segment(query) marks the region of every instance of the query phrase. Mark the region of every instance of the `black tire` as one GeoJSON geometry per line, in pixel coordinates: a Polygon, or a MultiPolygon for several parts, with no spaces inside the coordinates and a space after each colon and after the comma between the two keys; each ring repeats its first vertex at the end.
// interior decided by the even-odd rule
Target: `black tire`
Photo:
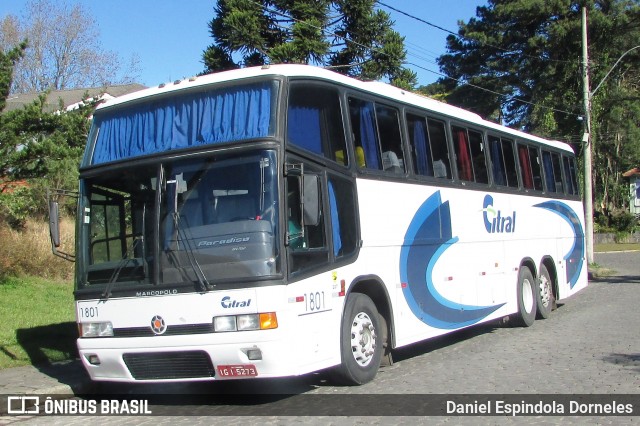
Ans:
{"type": "Polygon", "coordinates": [[[529,268],[527,267],[522,267],[519,272],[517,289],[518,303],[518,311],[516,321],[520,326],[527,327],[531,326],[535,320],[537,311],[537,294],[536,290],[537,284],[529,268]]]}
{"type": "Polygon", "coordinates": [[[351,293],[347,299],[341,329],[341,364],[336,369],[333,376],[337,382],[347,385],[361,385],[370,381],[375,377],[380,366],[383,350],[383,338],[384,334],[382,330],[378,312],[372,300],[366,295],[358,293],[351,293]],[[358,335],[362,336],[358,341],[358,335]]]}
{"type": "Polygon", "coordinates": [[[553,291],[553,282],[547,269],[544,265],[541,265],[539,273],[539,277],[536,284],[537,319],[547,319],[550,315],[555,302],[553,291]]]}

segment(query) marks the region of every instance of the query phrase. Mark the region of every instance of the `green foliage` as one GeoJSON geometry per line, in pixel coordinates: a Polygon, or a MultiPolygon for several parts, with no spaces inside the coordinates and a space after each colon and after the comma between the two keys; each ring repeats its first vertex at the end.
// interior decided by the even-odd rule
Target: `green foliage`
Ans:
{"type": "Polygon", "coordinates": [[[620,232],[627,233],[627,234],[632,233],[637,229],[638,225],[638,220],[635,215],[627,212],[622,212],[612,215],[611,218],[610,223],[612,227],[620,232]]]}
{"type": "Polygon", "coordinates": [[[7,52],[0,51],[0,113],[3,111],[6,105],[6,99],[9,95],[13,79],[13,72],[16,62],[23,57],[27,45],[25,41],[7,52]]]}
{"type": "Polygon", "coordinates": [[[14,190],[0,193],[0,221],[6,222],[10,226],[15,229],[20,229],[24,228],[27,219],[36,213],[38,209],[33,201],[34,199],[32,189],[28,187],[19,187],[14,190]]]}
{"type": "Polygon", "coordinates": [[[46,188],[57,188],[72,189],[77,187],[78,169],[90,123],[88,117],[93,109],[93,105],[88,105],[72,111],[59,113],[52,113],[43,111],[45,95],[20,110],[14,110],[0,115],[0,174],[3,178],[0,184],[0,217],[8,221],[12,226],[20,228],[28,216],[44,216],[46,212],[46,188]],[[18,190],[11,190],[15,182],[24,182],[18,190]]]}
{"type": "Polygon", "coordinates": [[[375,0],[319,0],[311,2],[306,0],[217,0],[216,17],[208,24],[214,43],[202,53],[207,73],[269,63],[299,63],[334,67],[339,72],[362,79],[373,80],[385,77],[393,84],[406,89],[412,89],[416,84],[416,74],[402,67],[406,54],[404,47],[404,38],[391,28],[393,23],[386,12],[374,9],[375,0]]]}
{"type": "Polygon", "coordinates": [[[617,211],[608,215],[600,214],[596,216],[595,221],[596,232],[607,233],[613,233],[617,235],[617,240],[622,240],[639,229],[640,225],[639,219],[635,215],[625,211],[617,211]]]}

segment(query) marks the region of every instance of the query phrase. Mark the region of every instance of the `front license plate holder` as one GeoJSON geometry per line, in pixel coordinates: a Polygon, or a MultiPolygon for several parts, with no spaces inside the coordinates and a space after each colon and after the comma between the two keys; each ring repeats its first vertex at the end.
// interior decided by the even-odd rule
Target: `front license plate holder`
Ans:
{"type": "Polygon", "coordinates": [[[223,378],[246,377],[256,377],[258,374],[255,365],[251,364],[242,364],[238,365],[217,365],[217,371],[218,377],[223,378]]]}

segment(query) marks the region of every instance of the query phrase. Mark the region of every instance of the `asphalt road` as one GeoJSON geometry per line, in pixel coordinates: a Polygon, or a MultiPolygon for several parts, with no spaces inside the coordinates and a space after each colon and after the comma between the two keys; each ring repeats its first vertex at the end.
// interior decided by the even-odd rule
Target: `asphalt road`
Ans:
{"type": "MultiPolygon", "coordinates": [[[[499,322],[479,326],[398,350],[394,354],[394,365],[382,368],[373,382],[357,387],[341,387],[332,385],[326,372],[290,379],[163,387],[159,396],[159,387],[103,387],[100,394],[88,396],[89,400],[110,399],[110,393],[127,394],[128,400],[145,399],[153,416],[102,417],[101,424],[252,424],[413,424],[427,420],[429,424],[491,424],[511,422],[509,417],[459,417],[446,412],[448,399],[456,403],[468,403],[480,410],[483,401],[487,399],[495,411],[498,400],[510,401],[512,410],[527,408],[518,402],[531,403],[540,400],[549,410],[562,404],[565,410],[552,418],[536,414],[517,418],[517,424],[637,424],[640,418],[640,253],[636,253],[596,254],[596,262],[618,272],[607,279],[593,280],[587,288],[559,305],[549,319],[536,321],[532,327],[522,328],[499,322]],[[634,417],[601,416],[573,417],[569,410],[571,404],[581,404],[582,398],[585,404],[621,404],[624,411],[632,403],[634,417]],[[427,419],[416,415],[438,415],[427,419]],[[577,395],[596,394],[590,398],[577,395]]],[[[87,417],[58,417],[42,416],[23,421],[29,424],[85,425],[87,417]]]]}

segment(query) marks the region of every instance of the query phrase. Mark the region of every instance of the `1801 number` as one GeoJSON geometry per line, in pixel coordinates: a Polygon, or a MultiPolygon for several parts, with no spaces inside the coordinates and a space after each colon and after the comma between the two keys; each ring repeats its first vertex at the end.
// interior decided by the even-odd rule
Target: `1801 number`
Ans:
{"type": "Polygon", "coordinates": [[[310,294],[304,293],[305,304],[305,308],[307,312],[311,312],[318,311],[326,309],[325,298],[325,293],[323,290],[322,292],[308,293],[310,294]]]}
{"type": "Polygon", "coordinates": [[[79,311],[80,318],[97,318],[99,314],[98,311],[98,307],[81,307],[80,306],[79,311]]]}

